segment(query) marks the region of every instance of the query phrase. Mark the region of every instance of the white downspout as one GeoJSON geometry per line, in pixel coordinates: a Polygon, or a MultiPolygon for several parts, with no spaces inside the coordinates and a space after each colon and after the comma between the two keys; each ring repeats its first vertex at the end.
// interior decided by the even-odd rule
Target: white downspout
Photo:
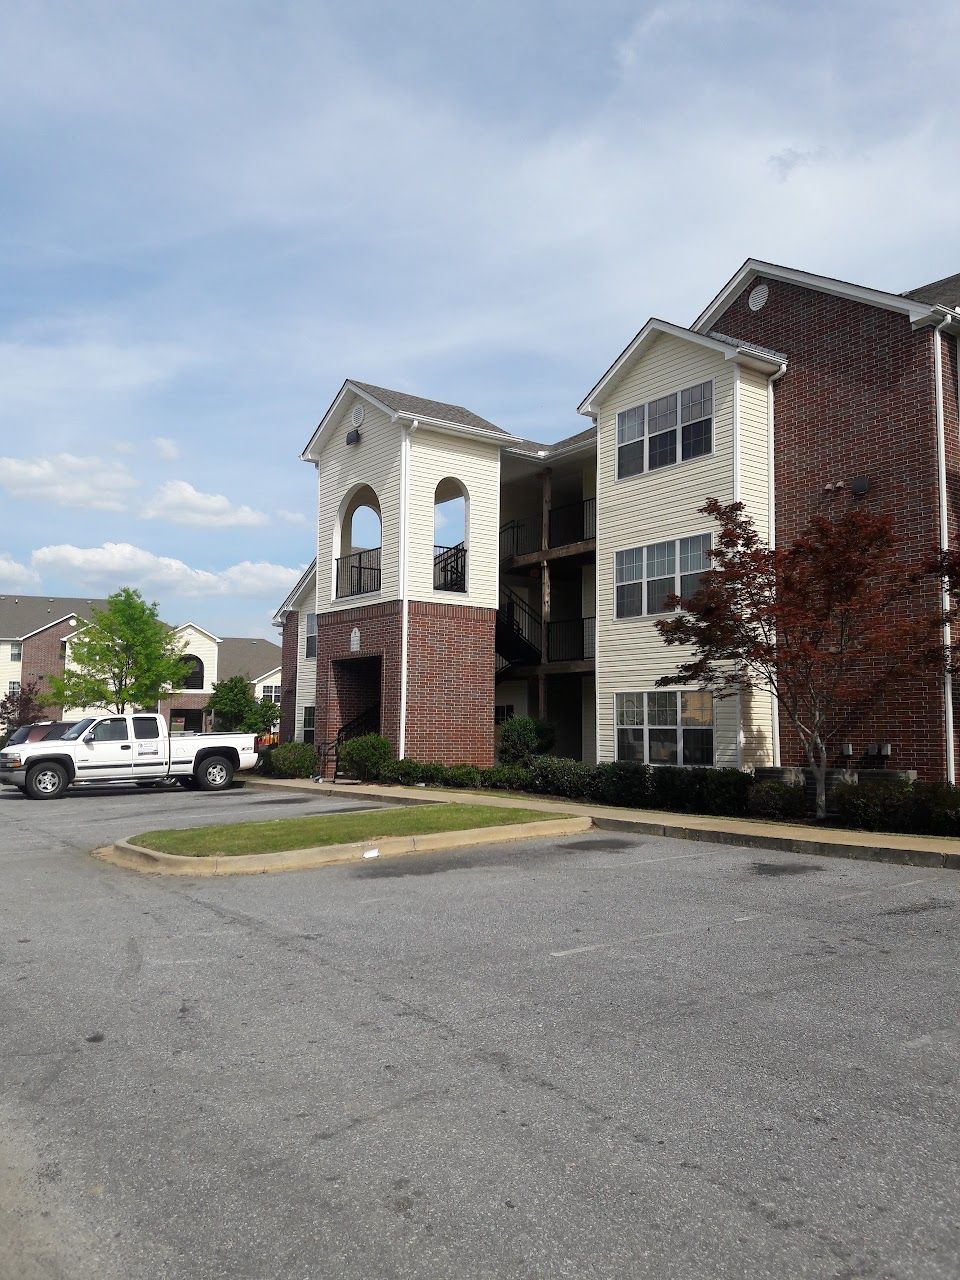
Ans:
{"type": "MultiPolygon", "coordinates": [[[[939,513],[941,549],[949,550],[948,502],[946,476],[944,399],[941,330],[952,322],[953,317],[948,317],[934,328],[934,361],[939,513]]],[[[944,676],[945,715],[944,721],[947,773],[947,781],[952,784],[956,782],[952,687],[952,674],[947,670],[944,676]]],[[[949,622],[945,620],[943,629],[944,643],[949,653],[951,641],[951,630],[949,622]]],[[[941,601],[945,614],[950,608],[949,591],[943,586],[941,601]]]]}
{"type": "MultiPolygon", "coordinates": [[[[768,412],[768,544],[771,549],[776,548],[776,494],[775,471],[775,407],[774,384],[787,372],[785,364],[767,380],[768,412]]],[[[781,764],[781,746],[779,720],[779,700],[774,692],[772,698],[772,743],[773,765],[779,768],[781,764]]]]}
{"type": "Polygon", "coordinates": [[[405,755],[408,677],[407,671],[408,653],[408,512],[410,445],[410,437],[418,426],[418,420],[413,420],[409,425],[404,427],[401,445],[399,541],[400,571],[401,616],[400,718],[398,748],[398,758],[403,759],[405,755]]]}

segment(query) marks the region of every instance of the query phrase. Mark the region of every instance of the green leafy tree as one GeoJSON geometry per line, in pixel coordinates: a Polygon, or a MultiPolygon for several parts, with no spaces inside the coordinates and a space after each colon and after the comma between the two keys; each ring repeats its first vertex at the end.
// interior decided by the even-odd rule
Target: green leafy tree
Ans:
{"type": "Polygon", "coordinates": [[[190,669],[181,656],[180,642],[159,618],[157,603],[147,604],[138,590],[125,587],[108,597],[106,609],[93,609],[90,621],[77,632],[70,646],[69,667],[62,677],[49,677],[49,683],[54,699],[65,707],[101,707],[121,714],[130,709],[151,707],[172,688],[182,687],[190,669]]]}
{"type": "Polygon", "coordinates": [[[279,718],[279,708],[271,699],[265,698],[258,701],[255,697],[248,677],[239,674],[214,684],[207,708],[214,713],[217,724],[229,731],[251,732],[260,735],[269,734],[279,718]]]}

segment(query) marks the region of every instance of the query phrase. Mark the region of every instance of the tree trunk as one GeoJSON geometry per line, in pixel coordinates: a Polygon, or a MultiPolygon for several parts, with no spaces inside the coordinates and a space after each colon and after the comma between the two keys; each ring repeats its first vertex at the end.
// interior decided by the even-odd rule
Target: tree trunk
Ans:
{"type": "Polygon", "coordinates": [[[816,785],[816,818],[823,821],[826,817],[826,777],[827,761],[826,754],[822,753],[812,766],[816,785]]]}

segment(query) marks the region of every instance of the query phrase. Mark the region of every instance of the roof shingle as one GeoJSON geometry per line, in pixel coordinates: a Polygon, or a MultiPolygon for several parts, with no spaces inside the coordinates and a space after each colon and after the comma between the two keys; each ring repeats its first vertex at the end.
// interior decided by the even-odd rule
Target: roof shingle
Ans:
{"type": "Polygon", "coordinates": [[[440,420],[453,425],[464,426],[504,434],[509,434],[499,427],[462,406],[427,399],[404,392],[365,383],[350,379],[350,384],[365,391],[394,412],[407,413],[440,420]]]}

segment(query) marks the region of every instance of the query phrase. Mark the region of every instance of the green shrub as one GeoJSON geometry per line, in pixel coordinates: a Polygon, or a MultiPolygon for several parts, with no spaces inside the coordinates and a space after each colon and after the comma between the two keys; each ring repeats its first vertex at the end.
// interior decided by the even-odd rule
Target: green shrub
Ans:
{"type": "Polygon", "coordinates": [[[801,819],[807,815],[807,805],[804,786],[787,783],[776,779],[764,779],[753,784],[748,795],[747,808],[750,815],[757,818],[775,820],[790,820],[801,819]]]}
{"type": "Polygon", "coordinates": [[[269,768],[271,775],[281,778],[304,778],[312,776],[318,767],[314,744],[295,742],[278,744],[268,753],[263,754],[269,758],[269,768]]]}
{"type": "Polygon", "coordinates": [[[960,836],[960,788],[947,783],[917,781],[910,790],[911,812],[909,816],[912,830],[919,834],[950,836],[960,836]]]}
{"type": "Polygon", "coordinates": [[[400,760],[389,760],[380,768],[379,781],[386,783],[393,783],[406,786],[414,786],[423,781],[422,776],[423,766],[417,761],[407,758],[400,760]]]}
{"type": "Polygon", "coordinates": [[[393,761],[394,757],[393,747],[387,739],[377,734],[368,734],[347,740],[341,748],[339,755],[339,765],[342,770],[361,781],[371,781],[379,778],[384,767],[393,761]]]}
{"type": "Polygon", "coordinates": [[[533,756],[546,753],[552,746],[555,734],[552,726],[534,718],[524,716],[509,719],[500,727],[497,754],[500,763],[527,765],[533,756]]]}
{"type": "Polygon", "coordinates": [[[906,781],[898,778],[880,779],[862,778],[860,782],[839,782],[831,798],[831,806],[842,825],[874,831],[910,831],[913,826],[911,788],[906,781]]]}
{"type": "Polygon", "coordinates": [[[420,781],[429,787],[434,787],[447,785],[448,767],[442,764],[436,763],[420,763],[420,781]]]}
{"type": "Polygon", "coordinates": [[[594,794],[590,798],[606,804],[628,807],[649,807],[652,788],[651,769],[645,764],[623,761],[603,762],[596,766],[592,786],[594,794]]]}
{"type": "Polygon", "coordinates": [[[543,755],[531,757],[529,769],[531,790],[540,793],[574,799],[587,799],[592,791],[594,767],[585,763],[569,759],[543,755]]]}
{"type": "Polygon", "coordinates": [[[652,779],[650,807],[666,810],[723,816],[741,816],[747,813],[747,800],[752,781],[749,775],[736,769],[716,769],[673,766],[659,766],[651,770],[652,779]]]}
{"type": "Polygon", "coordinates": [[[442,785],[460,789],[480,789],[482,779],[482,772],[479,768],[466,764],[460,764],[447,767],[446,777],[442,785]]]}
{"type": "Polygon", "coordinates": [[[513,791],[523,791],[532,789],[532,771],[528,768],[518,765],[506,765],[500,764],[483,771],[481,775],[480,784],[482,788],[513,791]]]}

